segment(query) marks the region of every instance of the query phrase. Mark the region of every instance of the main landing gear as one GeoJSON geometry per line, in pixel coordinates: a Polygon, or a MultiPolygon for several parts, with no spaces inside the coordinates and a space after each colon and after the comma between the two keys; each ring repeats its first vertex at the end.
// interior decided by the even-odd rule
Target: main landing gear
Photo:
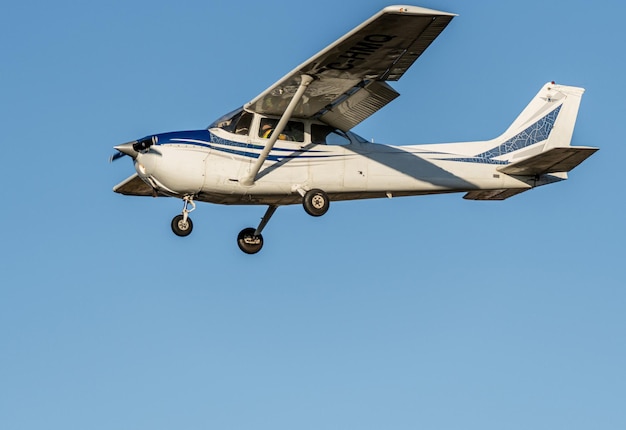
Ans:
{"type": "Polygon", "coordinates": [[[306,192],[303,196],[303,205],[304,209],[309,215],[317,217],[324,215],[329,209],[330,201],[326,193],[319,189],[313,189],[306,192]]]}
{"type": "Polygon", "coordinates": [[[268,208],[259,225],[256,229],[251,227],[243,229],[239,234],[237,238],[237,244],[242,251],[247,254],[256,254],[263,248],[263,237],[261,233],[278,207],[274,205],[270,205],[268,208]]]}
{"type": "MultiPolygon", "coordinates": [[[[237,245],[245,254],[256,254],[262,249],[264,241],[263,240],[262,232],[278,207],[277,205],[269,205],[257,228],[249,227],[242,230],[237,237],[237,245]]],[[[302,190],[298,192],[302,195],[302,204],[306,212],[310,215],[315,217],[319,217],[323,215],[328,211],[330,204],[330,200],[327,194],[323,191],[319,189],[313,189],[306,192],[302,190]]],[[[189,215],[196,207],[193,201],[193,196],[187,196],[182,199],[184,200],[182,214],[176,216],[172,219],[171,226],[172,230],[177,236],[184,237],[189,235],[193,228],[193,223],[189,215]]]]}
{"type": "MultiPolygon", "coordinates": [[[[244,253],[251,254],[259,253],[263,246],[263,237],[261,233],[278,207],[270,204],[259,225],[256,229],[249,227],[242,230],[237,237],[237,243],[239,247],[244,253]]],[[[301,192],[303,195],[302,203],[305,210],[309,215],[317,217],[324,215],[329,210],[330,200],[326,193],[319,189],[313,189],[306,192],[301,192]]]]}

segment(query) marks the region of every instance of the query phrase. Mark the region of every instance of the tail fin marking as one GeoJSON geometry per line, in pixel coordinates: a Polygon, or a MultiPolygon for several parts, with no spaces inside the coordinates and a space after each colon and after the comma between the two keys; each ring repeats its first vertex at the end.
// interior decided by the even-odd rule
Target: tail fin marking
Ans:
{"type": "Polygon", "coordinates": [[[543,141],[547,140],[559,115],[562,105],[559,106],[525,129],[496,147],[492,149],[475,156],[477,158],[486,158],[491,159],[503,156],[543,141]]]}

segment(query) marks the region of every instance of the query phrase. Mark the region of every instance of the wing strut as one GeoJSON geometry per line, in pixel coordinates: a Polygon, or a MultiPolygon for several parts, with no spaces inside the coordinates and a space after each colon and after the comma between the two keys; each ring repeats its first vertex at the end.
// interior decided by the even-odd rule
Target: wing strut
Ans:
{"type": "Polygon", "coordinates": [[[263,164],[267,158],[275,143],[287,124],[296,106],[304,94],[305,91],[308,86],[313,80],[311,76],[304,74],[301,77],[301,82],[297,90],[282,116],[260,155],[248,175],[247,175],[239,181],[243,185],[249,186],[254,184],[257,175],[263,164]]]}

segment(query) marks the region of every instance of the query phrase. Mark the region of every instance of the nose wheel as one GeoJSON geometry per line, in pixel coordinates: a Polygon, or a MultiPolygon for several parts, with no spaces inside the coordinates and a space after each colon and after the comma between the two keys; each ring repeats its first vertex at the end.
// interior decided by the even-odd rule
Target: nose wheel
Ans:
{"type": "Polygon", "coordinates": [[[172,220],[171,225],[172,231],[178,236],[183,237],[187,236],[191,233],[193,228],[193,224],[191,218],[189,217],[185,220],[183,215],[176,215],[172,220]]]}
{"type": "Polygon", "coordinates": [[[195,204],[191,196],[187,196],[183,198],[184,202],[182,214],[176,216],[172,219],[171,226],[172,230],[177,236],[182,237],[188,236],[192,232],[193,226],[192,220],[188,215],[191,211],[195,210],[195,204]],[[191,209],[188,209],[189,205],[191,205],[191,209]]]}

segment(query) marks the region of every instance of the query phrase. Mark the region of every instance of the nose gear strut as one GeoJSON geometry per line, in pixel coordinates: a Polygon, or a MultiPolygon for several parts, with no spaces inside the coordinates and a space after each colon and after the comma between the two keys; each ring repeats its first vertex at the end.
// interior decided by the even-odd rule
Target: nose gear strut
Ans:
{"type": "Polygon", "coordinates": [[[182,214],[176,216],[172,219],[171,226],[173,232],[178,236],[183,237],[187,236],[191,233],[193,228],[193,224],[191,219],[188,214],[194,210],[195,210],[196,206],[193,200],[193,196],[185,196],[183,199],[183,207],[182,214]],[[189,205],[191,205],[191,209],[187,209],[189,205]]]}

